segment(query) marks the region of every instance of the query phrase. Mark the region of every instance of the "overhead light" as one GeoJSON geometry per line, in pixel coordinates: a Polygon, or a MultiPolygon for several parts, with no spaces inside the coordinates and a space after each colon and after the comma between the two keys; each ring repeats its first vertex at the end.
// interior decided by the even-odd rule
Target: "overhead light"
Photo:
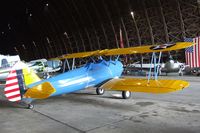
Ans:
{"type": "Polygon", "coordinates": [[[26,48],[24,44],[23,43],[22,46],[25,50],[26,48]]]}
{"type": "Polygon", "coordinates": [[[68,34],[66,33],[68,32],[64,32],[64,35],[68,38],[69,38],[68,34]]]}
{"type": "Polygon", "coordinates": [[[14,48],[17,53],[18,51],[16,47],[15,46],[14,48]]]}
{"type": "Polygon", "coordinates": [[[50,41],[48,37],[46,37],[47,42],[50,44],[50,41]]]}
{"type": "Polygon", "coordinates": [[[32,17],[32,14],[30,12],[29,16],[32,17]]]}
{"type": "Polygon", "coordinates": [[[134,14],[133,10],[131,13],[132,17],[134,14]]]}
{"type": "Polygon", "coordinates": [[[33,44],[36,48],[36,45],[34,41],[32,41],[33,44]]]}
{"type": "Polygon", "coordinates": [[[46,4],[47,8],[49,5],[47,2],[46,4]]]}
{"type": "Polygon", "coordinates": [[[131,11],[131,15],[134,20],[135,15],[134,17],[134,13],[135,12],[131,11]]]}
{"type": "Polygon", "coordinates": [[[9,23],[8,25],[8,29],[11,30],[11,27],[9,23]]]}

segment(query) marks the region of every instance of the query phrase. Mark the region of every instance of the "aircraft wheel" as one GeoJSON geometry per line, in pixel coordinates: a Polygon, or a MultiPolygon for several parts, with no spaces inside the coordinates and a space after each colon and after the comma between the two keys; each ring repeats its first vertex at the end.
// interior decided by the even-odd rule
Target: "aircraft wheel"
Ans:
{"type": "Polygon", "coordinates": [[[98,87],[97,89],[96,87],[96,91],[97,95],[103,95],[105,91],[104,89],[98,87]]]}
{"type": "Polygon", "coordinates": [[[29,103],[27,109],[33,109],[34,107],[34,105],[30,104],[29,103]]]}
{"type": "Polygon", "coordinates": [[[179,73],[179,76],[183,76],[183,73],[179,73]]]}
{"type": "Polygon", "coordinates": [[[123,99],[127,99],[131,98],[131,92],[129,91],[122,91],[122,97],[123,99]]]}

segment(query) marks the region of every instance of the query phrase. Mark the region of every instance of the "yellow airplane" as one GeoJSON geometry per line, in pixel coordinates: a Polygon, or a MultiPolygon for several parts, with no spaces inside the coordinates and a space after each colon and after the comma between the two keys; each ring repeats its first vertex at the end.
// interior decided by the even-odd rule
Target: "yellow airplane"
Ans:
{"type": "Polygon", "coordinates": [[[181,49],[189,47],[194,44],[187,42],[177,42],[179,43],[156,45],[124,48],[99,50],[87,52],[74,53],[61,56],[61,57],[54,58],[51,60],[61,59],[66,61],[69,71],[63,73],[47,79],[42,80],[38,78],[36,74],[26,66],[19,63],[14,66],[12,70],[8,76],[6,81],[5,94],[8,100],[14,102],[20,101],[28,104],[28,108],[33,108],[33,105],[30,104],[32,100],[37,99],[42,99],[50,97],[69,93],[93,86],[96,87],[96,91],[98,95],[103,95],[105,90],[109,90],[122,91],[122,98],[127,99],[131,97],[131,92],[161,93],[166,93],[174,91],[181,90],[189,86],[189,84],[187,81],[179,80],[174,80],[158,79],[158,69],[154,67],[154,77],[152,80],[151,73],[151,69],[149,70],[149,74],[147,79],[130,78],[120,77],[123,71],[123,67],[122,63],[118,60],[120,55],[142,53],[153,53],[152,56],[151,64],[159,64],[162,52],[181,49]],[[93,62],[86,63],[85,65],[79,68],[75,68],[75,58],[93,57],[94,56],[99,56],[98,60],[93,60],[93,62]],[[102,56],[112,56],[114,55],[118,55],[116,59],[105,60],[102,56]],[[72,67],[70,67],[68,59],[73,59],[72,67]],[[159,52],[159,59],[157,60],[155,52],[159,52]]]}

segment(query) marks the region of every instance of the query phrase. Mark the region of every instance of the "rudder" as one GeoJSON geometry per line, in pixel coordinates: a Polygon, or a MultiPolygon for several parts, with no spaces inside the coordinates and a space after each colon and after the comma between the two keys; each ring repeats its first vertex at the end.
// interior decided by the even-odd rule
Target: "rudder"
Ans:
{"type": "Polygon", "coordinates": [[[16,102],[22,100],[24,93],[25,95],[26,90],[26,86],[30,84],[35,82],[40,81],[40,78],[29,68],[28,67],[25,63],[21,62],[19,62],[15,64],[12,69],[8,75],[6,79],[6,83],[4,91],[4,93],[8,100],[12,102],[16,102]]]}

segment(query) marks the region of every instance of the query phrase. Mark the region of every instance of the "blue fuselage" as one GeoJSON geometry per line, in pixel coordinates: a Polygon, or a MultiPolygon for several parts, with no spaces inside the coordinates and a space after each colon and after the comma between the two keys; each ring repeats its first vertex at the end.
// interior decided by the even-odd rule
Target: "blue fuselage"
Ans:
{"type": "Polygon", "coordinates": [[[72,92],[80,90],[88,87],[97,85],[109,79],[113,78],[118,77],[122,74],[123,68],[123,66],[121,62],[119,61],[110,61],[100,60],[102,61],[98,61],[98,63],[89,63],[87,64],[83,67],[69,71],[51,78],[37,82],[30,85],[27,87],[32,87],[36,85],[38,85],[44,82],[50,82],[52,86],[56,89],[56,90],[57,91],[50,96],[55,96],[72,92]]]}

